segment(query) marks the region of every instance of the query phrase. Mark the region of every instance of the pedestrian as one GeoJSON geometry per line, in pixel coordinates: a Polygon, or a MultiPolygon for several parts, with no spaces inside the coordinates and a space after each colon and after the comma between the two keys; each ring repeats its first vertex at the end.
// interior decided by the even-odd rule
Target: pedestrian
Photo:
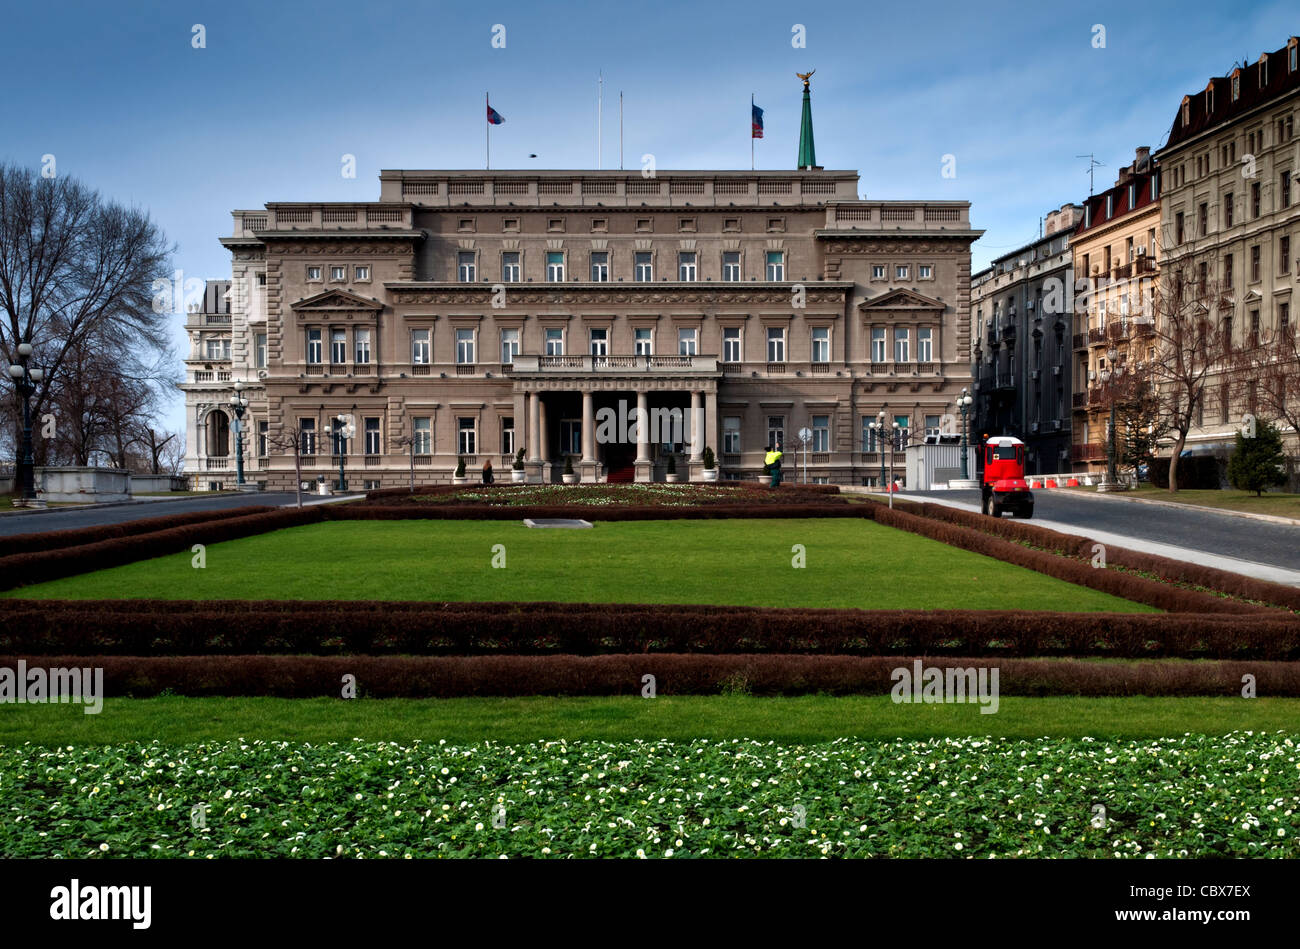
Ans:
{"type": "Polygon", "coordinates": [[[482,470],[482,484],[494,484],[493,470],[491,460],[489,459],[484,462],[482,470]]]}
{"type": "Polygon", "coordinates": [[[781,460],[783,456],[779,441],[773,449],[768,451],[765,456],[765,467],[770,475],[770,487],[776,488],[781,482],[781,460]]]}

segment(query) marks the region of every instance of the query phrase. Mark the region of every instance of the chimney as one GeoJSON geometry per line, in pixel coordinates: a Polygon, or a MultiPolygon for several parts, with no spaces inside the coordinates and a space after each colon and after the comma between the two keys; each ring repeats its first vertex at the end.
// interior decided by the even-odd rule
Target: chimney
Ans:
{"type": "Polygon", "coordinates": [[[1139,146],[1136,151],[1134,166],[1134,173],[1140,173],[1149,170],[1151,150],[1149,146],[1139,146]]]}
{"type": "Polygon", "coordinates": [[[1123,166],[1119,171],[1119,176],[1116,185],[1121,186],[1127,183],[1133,176],[1135,168],[1128,166],[1123,166]]]}

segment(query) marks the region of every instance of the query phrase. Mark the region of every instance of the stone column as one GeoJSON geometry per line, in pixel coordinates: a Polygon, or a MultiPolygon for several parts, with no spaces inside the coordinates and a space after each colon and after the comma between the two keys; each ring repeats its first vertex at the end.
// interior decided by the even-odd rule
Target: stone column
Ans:
{"type": "Polygon", "coordinates": [[[593,391],[587,390],[582,392],[582,453],[581,462],[586,463],[592,463],[596,462],[595,453],[594,400],[593,391]]]}
{"type": "Polygon", "coordinates": [[[636,462],[650,462],[649,445],[649,417],[647,392],[638,390],[637,395],[638,432],[636,462]]]}
{"type": "Polygon", "coordinates": [[[720,447],[717,442],[717,437],[719,422],[717,416],[717,394],[716,389],[711,389],[704,394],[705,407],[703,418],[704,445],[712,448],[715,455],[715,463],[720,463],[718,456],[720,452],[720,447]]]}
{"type": "Polygon", "coordinates": [[[547,408],[540,398],[540,392],[533,396],[540,403],[537,411],[538,425],[538,455],[543,465],[551,461],[549,440],[547,436],[548,417],[547,408]]]}
{"type": "Polygon", "coordinates": [[[528,424],[526,440],[526,453],[529,463],[540,463],[541,459],[540,455],[541,431],[540,406],[539,394],[535,391],[524,394],[528,407],[528,424]]]}
{"type": "Polygon", "coordinates": [[[705,423],[703,401],[703,392],[699,390],[692,390],[691,395],[690,421],[691,425],[690,432],[691,450],[689,461],[693,463],[702,462],[703,458],[705,423]]]}

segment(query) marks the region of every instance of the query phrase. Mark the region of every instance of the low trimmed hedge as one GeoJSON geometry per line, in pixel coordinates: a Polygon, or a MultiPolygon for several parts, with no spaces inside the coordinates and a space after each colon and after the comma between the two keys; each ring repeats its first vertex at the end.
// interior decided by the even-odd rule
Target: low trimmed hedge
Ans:
{"type": "MultiPolygon", "coordinates": [[[[174,657],[58,656],[28,659],[30,664],[103,668],[106,698],[156,695],[164,691],[187,696],[341,697],[344,676],[354,675],[358,696],[378,698],[444,698],[474,696],[579,695],[641,695],[645,675],[654,675],[657,696],[746,692],[754,695],[845,694],[889,694],[894,668],[912,668],[913,657],[658,654],[586,656],[327,657],[264,656],[174,657]]],[[[1243,675],[1253,675],[1260,696],[1300,696],[1300,663],[1220,662],[1191,663],[1160,661],[1118,663],[1083,660],[950,658],[923,660],[927,667],[997,667],[999,697],[1063,695],[1096,696],[1240,696],[1243,675]]],[[[16,658],[0,659],[0,665],[14,666],[16,658]]],[[[972,707],[972,724],[983,717],[972,707]]]]}
{"type": "Polygon", "coordinates": [[[519,520],[526,518],[576,518],[609,522],[653,520],[752,519],[823,517],[871,517],[861,511],[866,506],[843,503],[807,503],[789,504],[769,503],[748,505],[712,504],[693,507],[610,505],[552,505],[426,504],[377,504],[365,503],[332,506],[327,516],[331,520],[391,520],[414,519],[439,520],[519,520]]]}
{"type": "Polygon", "coordinates": [[[51,654],[89,650],[105,655],[216,655],[221,654],[408,655],[674,653],[787,653],[865,655],[891,654],[1300,660],[1300,623],[1282,615],[1053,613],[1029,611],[893,611],[615,604],[362,602],[97,600],[93,601],[0,600],[0,654],[51,654]]]}
{"type": "Polygon", "coordinates": [[[272,506],[256,506],[222,510],[198,512],[142,518],[117,524],[74,529],[22,534],[0,538],[0,557],[72,547],[181,527],[204,522],[273,511],[278,509],[272,506]]]}

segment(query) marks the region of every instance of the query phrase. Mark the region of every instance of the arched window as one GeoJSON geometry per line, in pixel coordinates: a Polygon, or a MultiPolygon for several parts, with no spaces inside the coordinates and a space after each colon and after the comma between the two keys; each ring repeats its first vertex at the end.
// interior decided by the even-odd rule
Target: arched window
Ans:
{"type": "Polygon", "coordinates": [[[207,456],[212,457],[227,457],[230,453],[230,425],[228,416],[223,411],[214,411],[208,415],[207,426],[207,456]]]}

